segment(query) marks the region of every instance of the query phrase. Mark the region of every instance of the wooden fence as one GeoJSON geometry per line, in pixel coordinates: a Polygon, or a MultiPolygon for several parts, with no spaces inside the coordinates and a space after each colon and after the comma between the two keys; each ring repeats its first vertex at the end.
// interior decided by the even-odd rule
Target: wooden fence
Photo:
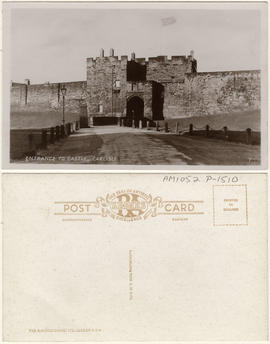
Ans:
{"type": "Polygon", "coordinates": [[[80,121],[76,121],[68,123],[64,125],[60,125],[53,127],[49,128],[35,129],[10,129],[10,160],[22,159],[26,156],[32,156],[36,155],[37,150],[42,149],[46,149],[49,144],[53,144],[58,141],[70,135],[76,131],[80,129],[80,121]]]}
{"type": "Polygon", "coordinates": [[[214,129],[207,125],[203,129],[201,128],[197,128],[190,124],[188,132],[185,132],[184,135],[200,136],[204,136],[210,138],[220,139],[228,141],[238,142],[247,144],[258,145],[260,144],[261,137],[260,136],[260,132],[252,131],[251,127],[246,129],[246,130],[241,131],[229,130],[227,126],[222,127],[224,128],[218,129],[214,129]]]}
{"type": "Polygon", "coordinates": [[[261,133],[257,131],[252,131],[252,129],[248,128],[245,130],[239,131],[241,130],[229,130],[227,125],[220,129],[216,129],[212,128],[208,125],[200,128],[195,127],[193,124],[190,124],[188,128],[179,130],[179,125],[178,121],[175,125],[175,128],[171,129],[166,121],[164,124],[164,127],[160,127],[158,121],[156,124],[156,130],[160,131],[164,131],[166,133],[170,133],[168,132],[174,133],[178,135],[189,136],[194,136],[211,138],[216,139],[220,139],[228,141],[243,143],[245,144],[260,145],[261,139],[261,133]]]}

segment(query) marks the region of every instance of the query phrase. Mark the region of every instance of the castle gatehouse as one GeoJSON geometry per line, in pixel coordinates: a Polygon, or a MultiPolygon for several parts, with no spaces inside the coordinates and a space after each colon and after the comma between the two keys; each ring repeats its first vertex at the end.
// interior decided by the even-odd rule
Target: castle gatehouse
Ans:
{"type": "Polygon", "coordinates": [[[114,50],[110,49],[109,56],[106,56],[102,48],[98,57],[87,58],[86,64],[87,76],[86,81],[51,83],[32,85],[28,79],[25,83],[18,83],[12,82],[11,91],[11,111],[44,112],[62,111],[62,103],[61,88],[65,85],[66,91],[65,104],[67,113],[77,114],[81,119],[81,126],[115,124],[121,120],[126,126],[133,126],[146,125],[147,121],[156,121],[167,119],[228,113],[260,109],[260,70],[197,72],[197,61],[192,50],[187,56],[161,56],[145,58],[137,58],[133,52],[130,56],[115,56],[114,50]]]}

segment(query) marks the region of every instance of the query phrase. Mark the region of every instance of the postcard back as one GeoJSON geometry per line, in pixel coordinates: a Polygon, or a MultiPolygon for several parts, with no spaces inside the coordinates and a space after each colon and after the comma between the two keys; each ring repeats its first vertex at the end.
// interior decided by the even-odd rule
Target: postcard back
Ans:
{"type": "Polygon", "coordinates": [[[9,341],[115,341],[200,340],[251,341],[267,340],[267,174],[133,174],[7,174],[3,176],[4,198],[4,340],[9,341]]]}

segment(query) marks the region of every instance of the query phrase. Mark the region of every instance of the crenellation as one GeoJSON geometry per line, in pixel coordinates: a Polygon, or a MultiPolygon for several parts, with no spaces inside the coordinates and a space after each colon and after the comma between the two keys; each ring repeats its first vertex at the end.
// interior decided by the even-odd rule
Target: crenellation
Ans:
{"type": "Polygon", "coordinates": [[[140,64],[145,65],[146,59],[144,58],[136,58],[135,61],[136,62],[140,64]]]}
{"type": "Polygon", "coordinates": [[[260,109],[260,70],[201,72],[197,72],[197,61],[192,50],[188,55],[173,56],[169,58],[163,55],[146,58],[136,58],[135,53],[131,54],[130,59],[127,55],[115,56],[113,48],[110,52],[110,56],[105,56],[103,48],[97,58],[90,57],[86,59],[87,75],[87,81],[40,84],[18,83],[12,82],[11,91],[11,109],[38,112],[41,108],[50,111],[61,111],[62,103],[61,88],[64,84],[67,90],[66,97],[67,110],[80,114],[82,106],[87,108],[88,117],[126,117],[130,120],[133,115],[132,109],[137,112],[135,105],[140,109],[140,116],[154,120],[182,117],[199,116],[244,110],[260,109]]]}
{"type": "Polygon", "coordinates": [[[148,57],[148,63],[154,62],[158,62],[156,58],[157,57],[148,57]]]}
{"type": "Polygon", "coordinates": [[[92,58],[88,58],[86,59],[87,63],[87,66],[92,66],[94,64],[95,60],[92,58]]]}
{"type": "Polygon", "coordinates": [[[167,56],[159,56],[155,57],[150,57],[149,59],[149,63],[154,62],[155,64],[155,62],[159,63],[159,62],[163,63],[161,62],[166,62],[168,58],[167,56]]]}
{"type": "Polygon", "coordinates": [[[171,61],[175,61],[173,62],[178,61],[186,62],[187,61],[187,57],[184,55],[182,56],[171,56],[171,61]]]}
{"type": "Polygon", "coordinates": [[[119,61],[118,56],[110,56],[108,57],[109,61],[110,61],[114,62],[119,61]]]}

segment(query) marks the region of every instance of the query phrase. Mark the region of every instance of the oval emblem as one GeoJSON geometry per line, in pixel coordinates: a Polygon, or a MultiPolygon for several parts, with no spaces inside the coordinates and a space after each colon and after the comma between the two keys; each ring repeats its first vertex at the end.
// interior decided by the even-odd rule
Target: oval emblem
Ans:
{"type": "Polygon", "coordinates": [[[141,216],[147,211],[149,206],[148,203],[148,196],[142,192],[136,191],[125,191],[121,192],[118,192],[110,197],[109,206],[110,212],[119,218],[125,219],[126,220],[141,219],[141,216]]]}

